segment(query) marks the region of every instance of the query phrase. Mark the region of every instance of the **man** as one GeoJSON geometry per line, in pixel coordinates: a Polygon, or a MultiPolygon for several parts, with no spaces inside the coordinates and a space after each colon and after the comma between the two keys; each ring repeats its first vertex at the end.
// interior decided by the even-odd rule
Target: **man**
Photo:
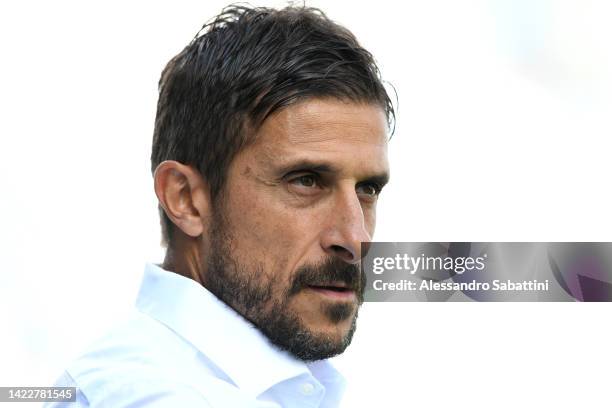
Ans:
{"type": "Polygon", "coordinates": [[[205,26],[183,51],[173,58],[162,73],[151,159],[167,253],[163,266],[147,265],[135,313],[70,367],[58,385],[78,386],[77,406],[108,407],[337,407],[343,390],[343,379],[326,359],[343,352],[352,339],[365,284],[359,266],[362,242],[369,242],[374,231],[377,197],[388,179],[387,134],[394,112],[371,55],[358,44],[352,34],[315,9],[290,7],[280,10],[231,6],[205,26]]]}

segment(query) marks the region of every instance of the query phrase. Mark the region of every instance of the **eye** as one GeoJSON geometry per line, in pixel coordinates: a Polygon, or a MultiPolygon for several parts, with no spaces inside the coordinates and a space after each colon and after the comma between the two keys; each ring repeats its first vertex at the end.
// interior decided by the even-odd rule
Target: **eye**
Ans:
{"type": "Polygon", "coordinates": [[[307,175],[302,175],[292,179],[292,180],[289,181],[294,184],[297,184],[304,187],[315,187],[317,184],[317,180],[315,175],[309,174],[305,174],[307,175]]]}
{"type": "Polygon", "coordinates": [[[298,174],[290,176],[287,181],[289,190],[295,193],[303,196],[319,194],[323,188],[323,184],[321,179],[318,174],[310,173],[298,173],[298,174]]]}
{"type": "Polygon", "coordinates": [[[381,191],[381,187],[376,184],[372,183],[366,183],[357,186],[356,190],[358,194],[363,195],[369,198],[373,198],[377,197],[380,193],[381,191]]]}

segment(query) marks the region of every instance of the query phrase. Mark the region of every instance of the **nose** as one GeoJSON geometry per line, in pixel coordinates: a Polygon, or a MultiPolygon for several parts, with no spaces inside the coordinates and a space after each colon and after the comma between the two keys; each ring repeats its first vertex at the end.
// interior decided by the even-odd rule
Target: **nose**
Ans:
{"type": "Polygon", "coordinates": [[[338,194],[335,199],[334,204],[330,211],[328,224],[322,232],[321,241],[321,245],[325,252],[329,254],[340,258],[345,262],[353,264],[359,262],[362,256],[361,243],[371,241],[371,235],[368,231],[365,221],[364,212],[358,197],[354,189],[338,194]]]}

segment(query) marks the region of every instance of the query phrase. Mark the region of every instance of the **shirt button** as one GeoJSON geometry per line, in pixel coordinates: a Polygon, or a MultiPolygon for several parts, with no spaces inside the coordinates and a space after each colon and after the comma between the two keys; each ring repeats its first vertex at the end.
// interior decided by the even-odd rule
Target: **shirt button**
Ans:
{"type": "Polygon", "coordinates": [[[303,385],[302,383],[301,389],[302,393],[307,396],[312,394],[315,388],[313,384],[309,383],[304,383],[303,385]]]}

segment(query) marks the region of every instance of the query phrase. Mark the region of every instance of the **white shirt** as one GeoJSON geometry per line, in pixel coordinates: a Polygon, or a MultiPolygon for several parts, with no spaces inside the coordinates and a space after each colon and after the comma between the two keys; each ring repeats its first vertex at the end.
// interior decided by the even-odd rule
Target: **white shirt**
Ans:
{"type": "Polygon", "coordinates": [[[133,314],[127,321],[111,331],[69,367],[56,385],[77,387],[77,402],[46,405],[55,408],[99,407],[120,408],[153,407],[157,408],[210,407],[337,407],[346,382],[327,360],[305,363],[272,345],[260,331],[197,282],[148,263],[133,314]]]}

